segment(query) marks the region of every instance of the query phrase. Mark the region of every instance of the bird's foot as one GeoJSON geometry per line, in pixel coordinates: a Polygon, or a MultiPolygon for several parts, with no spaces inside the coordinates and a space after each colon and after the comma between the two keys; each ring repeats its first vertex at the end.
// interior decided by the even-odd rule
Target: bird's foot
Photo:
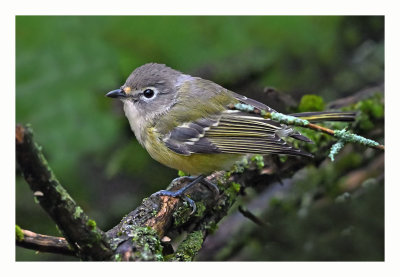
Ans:
{"type": "Polygon", "coordinates": [[[151,195],[154,196],[167,196],[172,197],[181,198],[187,202],[192,209],[191,214],[192,214],[197,210],[196,205],[194,201],[184,194],[181,190],[175,191],[163,190],[161,190],[157,192],[151,195]]]}
{"type": "Polygon", "coordinates": [[[170,185],[171,185],[177,182],[181,182],[183,180],[187,180],[192,181],[177,191],[161,190],[153,194],[153,195],[157,196],[161,196],[178,197],[188,202],[188,203],[192,209],[191,215],[192,214],[196,211],[196,205],[194,201],[187,196],[185,194],[186,191],[193,186],[198,183],[201,183],[209,188],[213,193],[213,195],[218,196],[219,192],[219,190],[217,186],[206,179],[204,175],[200,175],[196,177],[194,176],[185,176],[176,178],[172,181],[170,185]]]}

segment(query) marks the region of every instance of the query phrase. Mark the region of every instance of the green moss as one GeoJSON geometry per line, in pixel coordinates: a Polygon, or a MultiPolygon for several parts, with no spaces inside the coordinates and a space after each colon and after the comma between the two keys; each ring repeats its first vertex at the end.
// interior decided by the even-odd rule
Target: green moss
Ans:
{"type": "Polygon", "coordinates": [[[114,261],[122,261],[122,257],[121,254],[115,254],[114,257],[114,261]]]}
{"type": "Polygon", "coordinates": [[[287,155],[279,155],[279,159],[281,163],[283,163],[287,161],[288,157],[287,155]]]}
{"type": "Polygon", "coordinates": [[[241,185],[237,183],[233,182],[232,182],[227,185],[229,185],[224,191],[225,196],[222,201],[222,198],[219,206],[218,204],[217,206],[213,208],[218,210],[222,209],[220,205],[230,207],[236,199],[241,187],[241,185]]]}
{"type": "Polygon", "coordinates": [[[300,113],[301,112],[320,111],[323,111],[325,108],[325,103],[322,97],[318,96],[319,95],[307,94],[309,95],[304,95],[301,99],[298,109],[300,113]]]}
{"type": "Polygon", "coordinates": [[[361,101],[355,104],[355,109],[362,111],[364,113],[369,115],[374,118],[378,119],[383,117],[384,115],[384,106],[383,101],[382,94],[378,93],[369,98],[361,101]]]}
{"type": "Polygon", "coordinates": [[[217,223],[213,222],[211,222],[211,223],[205,226],[205,230],[207,230],[209,234],[213,234],[217,229],[218,227],[217,223]]]}
{"type": "MultiPolygon", "coordinates": [[[[55,180],[55,187],[56,191],[60,194],[61,198],[61,200],[65,201],[70,200],[71,200],[71,198],[69,194],[67,192],[58,182],[55,178],[52,172],[51,171],[52,180],[55,180]]],[[[44,156],[42,162],[45,162],[44,156]]]]}
{"type": "Polygon", "coordinates": [[[384,103],[383,96],[381,93],[377,93],[369,98],[358,102],[355,104],[345,108],[344,110],[355,111],[359,111],[356,118],[356,124],[361,130],[368,131],[373,129],[374,125],[373,121],[384,118],[384,103]]]}
{"type": "Polygon", "coordinates": [[[178,176],[183,177],[188,175],[184,172],[180,170],[178,172],[178,176]]]}
{"type": "Polygon", "coordinates": [[[89,219],[87,223],[87,224],[92,230],[96,228],[97,225],[95,221],[90,219],[89,219]]]}
{"type": "Polygon", "coordinates": [[[79,218],[83,212],[83,211],[78,205],[75,209],[74,213],[73,215],[75,219],[79,218]]]}
{"type": "Polygon", "coordinates": [[[374,124],[373,123],[370,119],[370,118],[367,114],[363,113],[361,113],[357,118],[356,122],[360,129],[366,131],[372,130],[374,128],[374,124]]]}
{"type": "Polygon", "coordinates": [[[191,261],[194,259],[198,252],[201,248],[204,240],[203,235],[201,231],[197,231],[190,233],[184,241],[179,246],[176,252],[174,260],[183,261],[191,261]]]}
{"type": "Polygon", "coordinates": [[[244,157],[241,161],[236,162],[232,168],[231,173],[242,173],[248,168],[249,164],[248,159],[244,157]]]}
{"type": "Polygon", "coordinates": [[[237,193],[240,191],[241,185],[239,183],[233,182],[232,181],[232,186],[233,190],[237,193]]]}
{"type": "Polygon", "coordinates": [[[309,129],[304,128],[302,129],[295,129],[298,130],[304,135],[311,139],[314,143],[304,143],[298,140],[290,139],[288,139],[293,146],[297,148],[300,148],[310,153],[314,154],[318,153],[319,150],[325,146],[332,144],[332,137],[326,134],[321,132],[317,132],[309,129]]]}
{"type": "Polygon", "coordinates": [[[257,166],[258,169],[262,169],[264,166],[264,159],[262,155],[255,155],[251,157],[251,161],[255,162],[257,166]]]}
{"type": "Polygon", "coordinates": [[[203,202],[197,202],[196,205],[197,209],[195,215],[195,216],[199,217],[203,217],[204,212],[206,211],[206,207],[203,202]]]}
{"type": "Polygon", "coordinates": [[[132,253],[133,257],[132,258],[136,260],[149,261],[153,260],[158,261],[162,261],[163,259],[162,250],[163,248],[157,235],[156,231],[149,227],[142,227],[134,226],[129,232],[128,236],[130,237],[135,244],[136,251],[132,253]]]}
{"type": "Polygon", "coordinates": [[[20,242],[21,241],[24,239],[24,235],[21,228],[17,225],[15,225],[16,235],[16,240],[20,242]]]}
{"type": "MultiPolygon", "coordinates": [[[[131,253],[130,260],[143,261],[160,261],[164,260],[162,253],[163,248],[161,244],[158,236],[156,231],[150,227],[146,226],[145,227],[137,226],[130,225],[129,227],[119,231],[119,233],[124,234],[123,238],[116,237],[111,239],[110,244],[114,251],[122,242],[126,241],[126,235],[130,239],[131,243],[132,252],[131,253]]],[[[114,261],[120,261],[122,257],[114,254],[114,261]]]]}
{"type": "MultiPolygon", "coordinates": [[[[190,218],[190,217],[192,210],[192,209],[185,201],[184,205],[180,206],[173,214],[174,221],[173,223],[174,227],[178,227],[182,225],[187,222],[190,218]]],[[[201,204],[199,203],[195,203],[197,208],[198,204],[201,206],[201,204]]]]}
{"type": "Polygon", "coordinates": [[[300,101],[299,108],[298,106],[299,112],[321,111],[325,110],[325,103],[322,97],[321,96],[312,94],[307,94],[309,95],[303,95],[303,96],[300,101]]]}

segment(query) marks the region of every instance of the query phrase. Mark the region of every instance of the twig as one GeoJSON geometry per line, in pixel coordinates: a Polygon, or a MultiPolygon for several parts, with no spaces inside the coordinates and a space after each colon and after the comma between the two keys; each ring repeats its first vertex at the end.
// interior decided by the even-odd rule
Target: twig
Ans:
{"type": "Polygon", "coordinates": [[[344,98],[337,99],[327,104],[327,108],[332,109],[338,109],[353,104],[370,97],[375,94],[380,93],[378,94],[383,94],[384,92],[384,85],[383,83],[379,85],[374,87],[368,87],[359,91],[354,94],[344,98]]]}
{"type": "Polygon", "coordinates": [[[109,249],[108,241],[103,231],[98,228],[93,220],[91,220],[75,202],[59,182],[49,166],[41,151],[41,148],[34,142],[32,130],[29,126],[25,127],[21,125],[17,125],[16,130],[16,159],[26,180],[42,208],[47,212],[57,225],[73,249],[77,256],[85,260],[107,260],[112,254],[110,247],[109,249]]]}
{"type": "Polygon", "coordinates": [[[241,206],[239,206],[238,209],[241,214],[245,217],[249,219],[259,226],[263,226],[264,227],[268,225],[268,224],[259,219],[259,218],[249,211],[245,209],[241,206]]]}
{"type": "MultiPolygon", "coordinates": [[[[337,137],[337,131],[329,129],[329,128],[324,127],[311,123],[310,123],[306,126],[305,126],[306,128],[311,129],[313,130],[322,132],[332,136],[337,137]]],[[[384,150],[384,145],[374,144],[372,144],[370,145],[367,146],[373,148],[380,150],[384,150]]],[[[356,135],[352,134],[355,136],[358,136],[356,135]]]]}
{"type": "Polygon", "coordinates": [[[72,256],[76,256],[74,252],[69,245],[65,238],[61,237],[56,237],[39,234],[28,230],[20,229],[17,231],[20,232],[17,236],[16,241],[16,245],[26,248],[42,252],[60,254],[72,256]]]}

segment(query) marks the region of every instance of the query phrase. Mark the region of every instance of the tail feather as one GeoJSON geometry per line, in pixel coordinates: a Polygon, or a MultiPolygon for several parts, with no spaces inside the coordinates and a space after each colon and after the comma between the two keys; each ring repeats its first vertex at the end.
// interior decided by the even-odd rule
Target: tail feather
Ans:
{"type": "MultiPolygon", "coordinates": [[[[354,121],[356,116],[356,112],[347,112],[325,111],[323,112],[309,112],[290,114],[292,116],[307,120],[311,122],[332,121],[342,121],[347,122],[354,121]]],[[[310,143],[314,143],[310,139],[298,132],[294,132],[294,133],[290,135],[290,137],[306,142],[310,143]]]]}
{"type": "Polygon", "coordinates": [[[354,121],[356,116],[356,112],[350,112],[330,111],[326,111],[322,112],[308,112],[289,114],[293,116],[312,122],[331,121],[343,121],[347,122],[354,121]]]}

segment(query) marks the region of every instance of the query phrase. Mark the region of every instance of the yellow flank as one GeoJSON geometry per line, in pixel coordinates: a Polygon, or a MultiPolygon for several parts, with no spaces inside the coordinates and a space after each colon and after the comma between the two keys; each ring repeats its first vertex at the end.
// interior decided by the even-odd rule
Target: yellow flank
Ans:
{"type": "Polygon", "coordinates": [[[227,170],[231,169],[235,162],[242,159],[243,155],[237,154],[192,154],[187,156],[178,154],[169,149],[159,138],[154,128],[148,128],[146,134],[146,138],[144,142],[144,146],[152,158],[169,167],[182,171],[191,175],[208,174],[217,170],[227,170]]]}

